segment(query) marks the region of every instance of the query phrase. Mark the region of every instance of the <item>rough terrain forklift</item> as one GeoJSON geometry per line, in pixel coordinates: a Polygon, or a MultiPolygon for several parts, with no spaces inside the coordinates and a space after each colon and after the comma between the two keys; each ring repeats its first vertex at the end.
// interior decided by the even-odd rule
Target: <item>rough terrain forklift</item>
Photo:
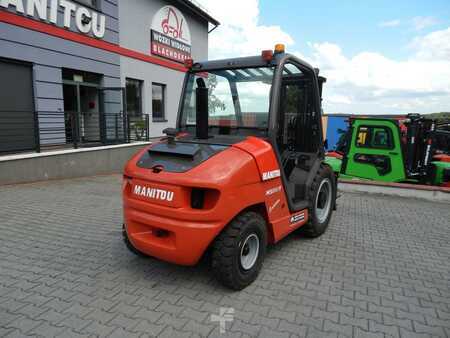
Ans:
{"type": "Polygon", "coordinates": [[[186,61],[187,71],[180,101],[176,127],[164,130],[166,137],[142,150],[129,160],[125,168],[123,186],[124,221],[123,234],[125,243],[133,252],[184,265],[195,265],[206,251],[211,252],[212,269],[219,280],[228,287],[239,290],[253,282],[260,271],[268,244],[274,244],[297,228],[307,236],[316,237],[324,234],[336,205],[336,177],[332,170],[324,161],[324,145],[321,122],[321,91],[325,78],[318,76],[319,71],[297,57],[284,53],[284,45],[277,45],[274,51],[264,51],[258,56],[195,63],[190,60],[186,61]]]}
{"type": "Polygon", "coordinates": [[[340,173],[340,178],[356,178],[389,182],[401,182],[427,184],[439,186],[450,187],[450,122],[444,121],[438,121],[416,114],[410,114],[404,119],[366,118],[368,117],[354,118],[349,119],[349,128],[342,136],[337,148],[337,156],[326,158],[326,162],[330,164],[336,172],[340,173]]]}

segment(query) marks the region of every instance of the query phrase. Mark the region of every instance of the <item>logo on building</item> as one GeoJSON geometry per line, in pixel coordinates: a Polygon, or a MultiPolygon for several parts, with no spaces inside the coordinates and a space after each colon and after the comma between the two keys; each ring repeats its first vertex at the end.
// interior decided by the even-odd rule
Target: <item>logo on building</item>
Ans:
{"type": "Polygon", "coordinates": [[[86,34],[92,33],[96,38],[103,38],[105,34],[105,16],[96,12],[67,0],[40,0],[0,0],[0,5],[5,8],[14,8],[17,13],[25,14],[31,17],[46,21],[52,24],[63,26],[66,28],[70,29],[73,17],[75,21],[75,26],[79,32],[86,34]],[[58,17],[58,12],[61,11],[62,13],[61,17],[58,17]]]}
{"type": "Polygon", "coordinates": [[[151,54],[157,55],[166,58],[179,62],[184,62],[184,60],[191,57],[191,39],[189,27],[182,13],[176,8],[172,6],[165,6],[158,11],[153,17],[151,29],[151,54]]]}

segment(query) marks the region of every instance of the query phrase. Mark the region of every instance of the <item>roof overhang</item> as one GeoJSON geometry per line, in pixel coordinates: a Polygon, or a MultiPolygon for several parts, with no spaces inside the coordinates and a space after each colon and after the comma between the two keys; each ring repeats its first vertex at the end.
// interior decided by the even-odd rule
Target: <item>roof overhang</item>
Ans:
{"type": "Polygon", "coordinates": [[[213,29],[221,24],[220,23],[220,22],[207,13],[205,9],[201,8],[199,4],[197,4],[193,1],[189,0],[174,0],[174,2],[175,2],[186,8],[187,8],[210,23],[215,26],[213,29]]]}

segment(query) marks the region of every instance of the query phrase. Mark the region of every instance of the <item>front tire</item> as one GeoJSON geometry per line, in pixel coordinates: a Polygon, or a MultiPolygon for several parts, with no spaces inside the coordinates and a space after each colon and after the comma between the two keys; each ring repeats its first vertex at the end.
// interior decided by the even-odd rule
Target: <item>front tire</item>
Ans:
{"type": "Polygon", "coordinates": [[[311,185],[309,199],[309,222],[301,228],[303,234],[307,237],[313,238],[318,237],[325,232],[329,224],[335,204],[336,196],[336,178],[331,168],[327,165],[321,164],[311,185]]]}
{"type": "Polygon", "coordinates": [[[241,290],[253,282],[257,277],[262,266],[266,251],[267,243],[267,231],[266,222],[260,214],[253,212],[244,212],[236,217],[222,232],[216,239],[213,245],[212,252],[212,268],[217,279],[224,285],[235,290],[241,290]]]}

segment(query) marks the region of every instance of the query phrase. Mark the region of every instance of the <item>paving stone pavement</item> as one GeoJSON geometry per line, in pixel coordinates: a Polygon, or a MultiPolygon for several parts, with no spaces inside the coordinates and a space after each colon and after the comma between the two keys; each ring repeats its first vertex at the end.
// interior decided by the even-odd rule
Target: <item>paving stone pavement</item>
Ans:
{"type": "Polygon", "coordinates": [[[228,291],[214,280],[205,262],[195,267],[180,267],[153,259],[136,257],[126,249],[121,238],[122,217],[120,191],[121,185],[120,176],[113,175],[0,187],[0,336],[9,337],[32,336],[55,337],[145,337],[150,336],[179,337],[244,337],[253,336],[276,337],[441,337],[450,336],[450,205],[408,199],[344,193],[327,232],[318,239],[308,240],[294,234],[269,249],[263,269],[257,281],[241,292],[228,291]],[[226,323],[226,333],[221,335],[218,322],[210,321],[222,308],[234,308],[234,321],[226,323]]]}

